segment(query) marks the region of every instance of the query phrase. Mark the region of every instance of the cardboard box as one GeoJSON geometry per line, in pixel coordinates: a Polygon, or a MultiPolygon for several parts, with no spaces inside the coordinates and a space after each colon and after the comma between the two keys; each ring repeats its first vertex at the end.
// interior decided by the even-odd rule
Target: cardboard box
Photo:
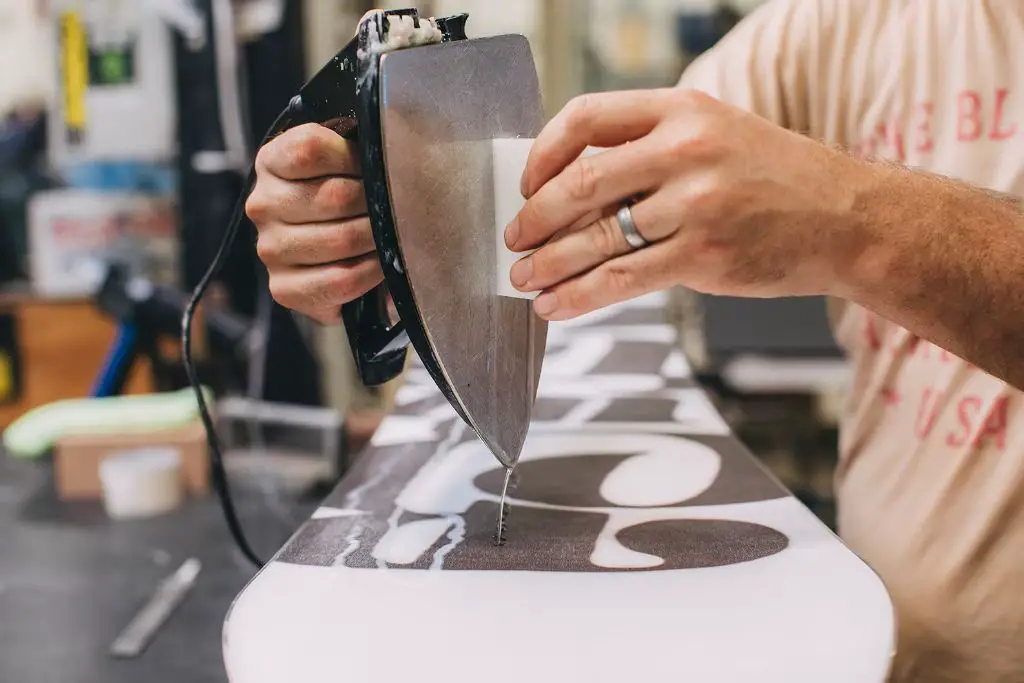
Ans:
{"type": "Polygon", "coordinates": [[[158,446],[169,446],[177,448],[181,452],[182,468],[181,474],[184,490],[194,495],[206,493],[210,488],[209,456],[205,432],[199,418],[185,427],[142,434],[98,435],[64,437],[57,442],[54,452],[54,472],[57,495],[62,500],[102,500],[102,487],[99,477],[99,466],[104,459],[115,453],[138,448],[158,446]]]}

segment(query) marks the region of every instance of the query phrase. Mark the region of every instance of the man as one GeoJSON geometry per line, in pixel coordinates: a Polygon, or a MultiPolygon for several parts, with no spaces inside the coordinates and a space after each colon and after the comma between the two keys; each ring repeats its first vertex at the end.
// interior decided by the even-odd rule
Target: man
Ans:
{"type": "MultiPolygon", "coordinates": [[[[863,162],[778,127],[1006,192],[1024,192],[1020,122],[1024,99],[1013,87],[1017,45],[1024,45],[1024,3],[926,0],[777,0],[768,2],[687,71],[682,89],[593,96],[573,102],[547,126],[535,145],[522,183],[527,205],[505,235],[516,251],[543,245],[513,270],[512,281],[523,290],[544,290],[534,304],[544,318],[563,319],[652,290],[679,283],[704,292],[750,296],[828,294],[841,301],[834,307],[837,335],[850,354],[856,375],[843,429],[837,486],[840,534],[882,575],[897,605],[900,634],[893,681],[1024,681],[1024,480],[1024,447],[1019,393],[961,358],[1024,387],[1024,326],[1015,320],[1024,308],[1024,220],[1017,205],[973,188],[880,163],[863,162]],[[576,159],[585,146],[608,147],[602,154],[576,159]],[[638,249],[625,239],[631,227],[641,236],[638,249]]],[[[346,143],[324,129],[294,130],[260,152],[260,179],[249,208],[260,229],[260,248],[278,301],[325,322],[336,322],[338,305],[380,281],[358,181],[358,168],[346,143]]]]}
{"type": "MultiPolygon", "coordinates": [[[[1001,342],[994,319],[1016,322],[1024,295],[1024,251],[1005,234],[1021,227],[1016,206],[986,209],[952,186],[923,209],[918,201],[933,191],[900,170],[867,166],[805,141],[787,140],[739,114],[684,92],[595,97],[558,115],[534,146],[523,189],[531,199],[510,232],[517,248],[534,247],[587,213],[641,193],[631,217],[651,246],[632,252],[611,217],[542,248],[512,271],[513,281],[525,289],[546,289],[536,302],[539,312],[553,319],[569,317],[630,295],[678,283],[714,293],[758,296],[832,294],[882,312],[882,317],[854,303],[835,305],[836,332],[854,364],[854,386],[843,422],[837,490],[839,534],[885,579],[896,603],[900,632],[895,681],[1024,681],[1024,418],[1020,393],[905,328],[1020,381],[1009,357],[992,358],[1001,342]],[[959,218],[1004,215],[1007,224],[985,237],[959,218]],[[629,138],[629,144],[570,165],[584,144],[618,145],[629,138]],[[1001,283],[980,296],[966,287],[997,274],[1001,283]],[[954,328],[978,335],[969,343],[954,328]]],[[[1019,94],[1019,46],[1024,44],[1024,3],[916,0],[782,0],[765,5],[687,70],[682,86],[699,90],[818,139],[1009,192],[1024,193],[1024,95],[1019,94]]]]}

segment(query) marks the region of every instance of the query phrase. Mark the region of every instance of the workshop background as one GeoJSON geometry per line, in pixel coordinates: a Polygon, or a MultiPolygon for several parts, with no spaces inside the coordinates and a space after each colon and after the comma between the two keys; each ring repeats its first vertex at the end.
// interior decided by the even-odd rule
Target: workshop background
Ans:
{"type": "MultiPolygon", "coordinates": [[[[229,538],[211,488],[204,434],[179,359],[180,306],[212,260],[260,136],[302,83],[346,43],[369,3],[344,0],[0,0],[0,132],[0,420],[6,452],[0,455],[0,679],[3,683],[161,681],[188,683],[224,682],[220,630],[227,607],[252,572],[229,538]],[[139,462],[175,464],[182,486],[134,497],[117,486],[139,462]],[[189,594],[165,624],[151,631],[126,629],[154,594],[175,584],[189,594]]],[[[226,460],[243,523],[263,556],[280,546],[334,484],[385,413],[394,387],[368,391],[357,381],[343,329],[312,326],[270,301],[252,238],[239,240],[204,310],[196,350],[202,379],[217,397],[216,419],[230,437],[226,460]]],[[[745,301],[678,291],[666,313],[679,326],[686,353],[739,435],[805,503],[831,525],[836,409],[848,372],[828,331],[824,303],[817,299],[745,301]]],[[[485,0],[439,0],[418,4],[423,15],[470,13],[470,36],[523,32],[533,45],[549,114],[581,92],[674,84],[689,60],[710,47],[760,0],[517,0],[496,5],[485,0]]]]}

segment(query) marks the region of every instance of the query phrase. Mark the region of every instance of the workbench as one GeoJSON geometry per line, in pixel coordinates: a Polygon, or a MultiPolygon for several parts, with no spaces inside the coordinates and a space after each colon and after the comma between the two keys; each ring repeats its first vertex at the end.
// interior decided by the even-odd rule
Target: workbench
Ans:
{"type": "Polygon", "coordinates": [[[231,683],[278,683],[285,680],[392,683],[420,680],[509,682],[657,680],[881,683],[886,677],[894,646],[894,610],[882,582],[736,440],[704,391],[695,384],[671,327],[663,320],[664,296],[653,295],[567,323],[552,324],[534,417],[512,491],[505,545],[493,543],[503,469],[447,404],[421,366],[413,364],[397,397],[397,407],[332,494],[237,597],[224,626],[224,659],[231,683]]]}
{"type": "MultiPolygon", "coordinates": [[[[0,451],[0,680],[4,683],[225,683],[219,628],[233,598],[252,575],[252,567],[233,546],[215,497],[191,498],[173,512],[158,517],[126,521],[108,520],[99,502],[64,503],[57,499],[48,467],[41,463],[7,459],[0,451]],[[113,641],[151,597],[161,581],[192,556],[203,564],[194,587],[138,659],[114,659],[107,652],[113,641]]],[[[286,511],[268,506],[265,493],[236,478],[232,490],[248,534],[260,554],[277,547],[310,513],[311,505],[289,502],[286,511]]]]}

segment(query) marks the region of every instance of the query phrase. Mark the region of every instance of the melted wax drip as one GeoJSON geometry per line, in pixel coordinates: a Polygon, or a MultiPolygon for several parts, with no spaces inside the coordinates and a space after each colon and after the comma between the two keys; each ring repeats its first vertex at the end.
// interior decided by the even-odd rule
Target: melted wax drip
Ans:
{"type": "Polygon", "coordinates": [[[515,467],[506,467],[503,486],[499,504],[496,533],[494,539],[495,545],[502,546],[506,542],[507,522],[511,506],[506,501],[510,486],[514,492],[518,481],[513,479],[515,467]]]}

